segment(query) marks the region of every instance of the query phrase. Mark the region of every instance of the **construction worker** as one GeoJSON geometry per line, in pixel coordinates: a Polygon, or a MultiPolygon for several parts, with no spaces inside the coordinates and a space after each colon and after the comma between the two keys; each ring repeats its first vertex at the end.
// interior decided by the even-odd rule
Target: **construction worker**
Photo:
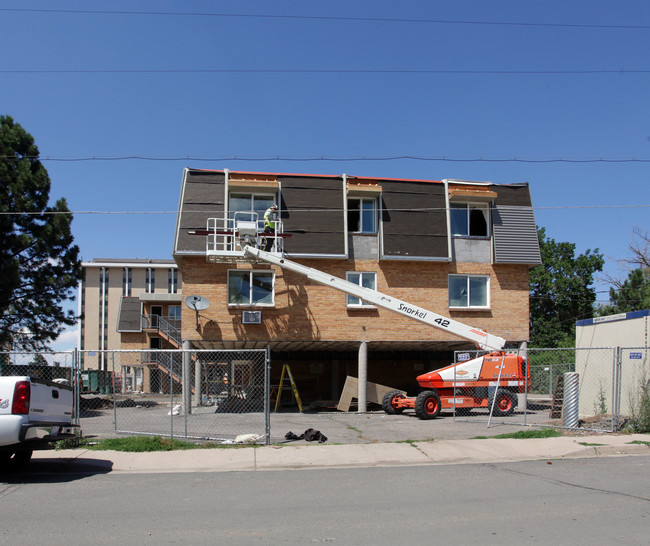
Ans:
{"type": "Polygon", "coordinates": [[[273,237],[269,236],[265,238],[265,245],[264,250],[268,252],[272,249],[275,237],[276,230],[276,226],[275,222],[277,215],[277,210],[278,208],[276,204],[272,204],[266,211],[264,215],[264,234],[273,234],[273,237]]]}

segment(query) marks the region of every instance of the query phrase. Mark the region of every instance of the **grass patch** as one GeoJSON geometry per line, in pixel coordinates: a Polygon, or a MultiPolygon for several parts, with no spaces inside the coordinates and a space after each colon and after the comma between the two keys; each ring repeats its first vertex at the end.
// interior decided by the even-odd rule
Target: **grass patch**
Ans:
{"type": "Polygon", "coordinates": [[[121,438],[112,438],[97,440],[86,438],[82,438],[76,441],[76,445],[72,446],[65,444],[66,441],[57,442],[56,449],[64,449],[80,447],[92,450],[97,450],[131,452],[153,452],[211,448],[234,448],[251,447],[251,444],[222,444],[210,442],[196,443],[156,436],[132,436],[121,438]]]}
{"type": "Polygon", "coordinates": [[[351,431],[357,432],[358,436],[357,436],[358,438],[362,438],[362,431],[355,427],[350,425],[347,425],[348,430],[353,430],[351,431]]]}
{"type": "Polygon", "coordinates": [[[489,437],[487,436],[478,436],[469,439],[487,439],[491,438],[502,439],[511,439],[509,438],[517,439],[546,438],[561,437],[562,435],[561,431],[550,428],[544,428],[546,429],[523,430],[512,433],[507,433],[489,437]]]}
{"type": "Polygon", "coordinates": [[[604,446],[608,444],[596,443],[582,442],[578,442],[579,445],[582,445],[588,447],[595,447],[604,446]]]}
{"type": "Polygon", "coordinates": [[[650,447],[650,441],[646,441],[634,440],[636,441],[629,442],[629,444],[640,445],[645,445],[649,447],[650,447]]]}

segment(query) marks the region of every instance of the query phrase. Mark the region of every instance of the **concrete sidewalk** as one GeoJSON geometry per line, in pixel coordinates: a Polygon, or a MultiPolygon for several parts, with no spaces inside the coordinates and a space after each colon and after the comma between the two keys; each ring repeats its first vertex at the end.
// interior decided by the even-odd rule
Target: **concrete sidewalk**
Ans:
{"type": "Polygon", "coordinates": [[[646,444],[633,444],[634,441],[650,442],[650,435],[637,434],[633,435],[605,435],[564,437],[543,439],[493,439],[423,441],[334,445],[301,443],[279,446],[203,449],[167,452],[131,453],[80,449],[34,452],[32,467],[42,470],[55,465],[58,472],[99,473],[111,472],[130,473],[202,472],[260,471],[317,468],[387,467],[398,466],[489,463],[528,460],[547,460],[634,455],[650,455],[650,447],[646,444]]]}

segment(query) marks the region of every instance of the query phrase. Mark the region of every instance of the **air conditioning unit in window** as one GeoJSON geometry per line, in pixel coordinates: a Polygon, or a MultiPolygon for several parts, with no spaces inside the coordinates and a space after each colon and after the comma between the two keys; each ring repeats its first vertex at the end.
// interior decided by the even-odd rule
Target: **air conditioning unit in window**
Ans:
{"type": "Polygon", "coordinates": [[[242,311],[242,324],[261,324],[261,311],[242,311]]]}

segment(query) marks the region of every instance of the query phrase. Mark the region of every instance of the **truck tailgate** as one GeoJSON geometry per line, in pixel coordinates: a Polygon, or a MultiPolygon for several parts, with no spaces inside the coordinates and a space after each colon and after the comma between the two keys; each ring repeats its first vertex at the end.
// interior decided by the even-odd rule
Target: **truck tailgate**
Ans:
{"type": "Polygon", "coordinates": [[[72,387],[35,379],[32,379],[31,386],[31,400],[29,414],[30,422],[35,423],[39,422],[48,423],[55,422],[72,423],[73,395],[73,391],[72,387]]]}

